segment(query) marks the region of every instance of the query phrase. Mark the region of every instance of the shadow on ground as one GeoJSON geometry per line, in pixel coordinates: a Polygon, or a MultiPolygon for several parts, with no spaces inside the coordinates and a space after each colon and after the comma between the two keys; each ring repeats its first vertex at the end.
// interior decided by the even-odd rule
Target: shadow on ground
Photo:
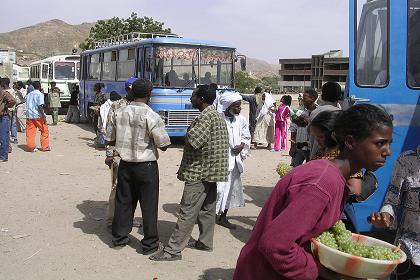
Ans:
{"type": "Polygon", "coordinates": [[[203,270],[203,274],[199,276],[198,280],[229,280],[233,278],[234,270],[235,269],[229,268],[230,269],[218,268],[211,268],[204,271],[203,270]]]}
{"type": "MultiPolygon", "coordinates": [[[[76,207],[84,216],[81,221],[77,221],[73,223],[74,228],[78,228],[82,230],[83,233],[96,235],[101,241],[107,245],[111,245],[112,238],[111,229],[107,227],[106,216],[105,217],[108,201],[98,201],[86,200],[76,206],[76,207]]],[[[175,226],[174,222],[158,220],[158,228],[160,241],[166,244],[175,226]]],[[[139,239],[132,235],[137,233],[143,236],[143,227],[137,228],[134,227],[130,235],[130,241],[129,246],[140,252],[141,248],[141,244],[139,239]]],[[[141,222],[138,211],[135,216],[135,220],[139,220],[141,222]]]]}
{"type": "Polygon", "coordinates": [[[244,188],[244,192],[253,200],[248,200],[244,201],[247,203],[251,203],[257,206],[262,208],[264,206],[265,202],[273,189],[272,187],[254,186],[249,185],[245,185],[244,188]]]}

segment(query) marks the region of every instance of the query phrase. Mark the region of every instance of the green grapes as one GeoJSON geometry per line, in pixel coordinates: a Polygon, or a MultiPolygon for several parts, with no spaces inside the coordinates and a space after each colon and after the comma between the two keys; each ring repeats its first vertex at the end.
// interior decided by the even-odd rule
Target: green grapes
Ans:
{"type": "Polygon", "coordinates": [[[351,239],[352,235],[350,231],[346,229],[345,225],[340,219],[334,226],[327,231],[324,232],[314,239],[327,246],[341,251],[353,255],[372,259],[383,260],[394,260],[398,259],[402,256],[398,251],[396,252],[389,248],[384,247],[380,246],[371,246],[360,243],[351,239]]]}
{"type": "Polygon", "coordinates": [[[292,168],[290,165],[283,163],[279,163],[276,170],[277,172],[280,176],[281,177],[285,176],[292,168]]]}

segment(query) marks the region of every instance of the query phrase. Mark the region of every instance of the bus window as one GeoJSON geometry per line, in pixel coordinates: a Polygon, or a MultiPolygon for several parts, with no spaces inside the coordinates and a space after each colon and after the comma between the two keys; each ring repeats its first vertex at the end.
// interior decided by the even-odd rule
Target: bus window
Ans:
{"type": "Polygon", "coordinates": [[[135,70],[135,50],[136,49],[133,48],[129,49],[123,49],[119,51],[117,66],[117,80],[120,81],[124,81],[133,76],[134,76],[135,70]]]}
{"type": "Polygon", "coordinates": [[[111,80],[111,81],[115,80],[116,72],[116,62],[117,52],[115,51],[111,51],[109,52],[105,52],[103,55],[102,72],[102,76],[101,80],[111,80]]]}
{"type": "Polygon", "coordinates": [[[380,0],[376,1],[364,0],[358,0],[357,5],[358,22],[356,38],[356,58],[355,60],[356,78],[357,85],[362,86],[385,87],[388,83],[389,78],[388,69],[388,22],[389,18],[388,7],[388,0],[380,0]]]}
{"type": "Polygon", "coordinates": [[[76,62],[76,79],[80,79],[80,62],[76,62]]]}
{"type": "Polygon", "coordinates": [[[407,56],[407,83],[410,87],[419,88],[420,86],[420,0],[408,0],[408,21],[407,56]]]}
{"type": "Polygon", "coordinates": [[[49,69],[48,65],[46,64],[42,64],[42,77],[40,78],[44,79],[48,79],[49,69]]]}
{"type": "Polygon", "coordinates": [[[54,63],[54,78],[58,80],[74,80],[75,78],[75,63],[73,62],[58,61],[54,63]]]}
{"type": "Polygon", "coordinates": [[[200,62],[201,67],[200,72],[200,84],[206,84],[215,83],[221,86],[233,87],[233,76],[232,72],[233,68],[233,52],[229,50],[205,49],[201,49],[200,62]]]}
{"type": "Polygon", "coordinates": [[[144,50],[144,57],[145,61],[144,68],[144,76],[143,78],[150,80],[151,80],[152,72],[154,67],[153,50],[151,47],[146,47],[144,50]]]}
{"type": "Polygon", "coordinates": [[[101,71],[100,56],[100,54],[98,53],[90,56],[89,71],[89,79],[95,80],[99,80],[101,71]]]}
{"type": "Polygon", "coordinates": [[[153,79],[153,84],[157,86],[170,87],[194,87],[193,72],[193,66],[196,60],[197,54],[197,48],[160,46],[156,48],[156,58],[155,69],[153,79]]]}

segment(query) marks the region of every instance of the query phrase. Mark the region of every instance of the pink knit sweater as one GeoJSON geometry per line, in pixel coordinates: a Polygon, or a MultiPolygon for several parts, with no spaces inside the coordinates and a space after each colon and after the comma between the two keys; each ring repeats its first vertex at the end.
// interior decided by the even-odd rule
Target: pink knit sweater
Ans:
{"type": "Polygon", "coordinates": [[[239,256],[233,280],[278,279],[290,279],[297,280],[316,279],[318,275],[318,267],[314,258],[308,250],[309,240],[332,226],[338,220],[343,209],[347,194],[346,181],[336,166],[327,160],[315,160],[296,168],[278,182],[264,206],[257,220],[249,240],[243,248],[239,256]]]}

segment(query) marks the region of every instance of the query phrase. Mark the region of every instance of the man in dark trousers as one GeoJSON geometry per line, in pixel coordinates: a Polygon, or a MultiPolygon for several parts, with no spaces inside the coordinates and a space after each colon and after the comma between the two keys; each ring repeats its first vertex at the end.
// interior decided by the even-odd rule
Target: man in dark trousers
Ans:
{"type": "Polygon", "coordinates": [[[164,152],[170,144],[170,140],[165,128],[162,118],[147,105],[151,95],[152,85],[150,81],[143,79],[137,79],[132,86],[132,94],[134,99],[131,103],[115,112],[107,125],[106,139],[109,145],[113,145],[121,158],[118,171],[118,186],[116,194],[116,203],[114,217],[112,224],[112,247],[124,247],[129,241],[128,235],[131,231],[133,224],[133,207],[138,200],[141,206],[143,221],[144,237],[142,241],[142,253],[146,255],[155,252],[159,247],[157,226],[159,187],[159,173],[157,161],[158,157],[158,148],[164,152]]]}
{"type": "Polygon", "coordinates": [[[191,98],[192,106],[202,113],[191,123],[186,135],[183,156],[178,172],[178,179],[185,182],[184,190],[180,205],[178,221],[166,247],[161,251],[149,258],[155,261],[169,261],[180,260],[182,250],[187,246],[194,249],[209,251],[213,250],[213,240],[216,212],[217,182],[226,182],[228,175],[228,151],[229,143],[227,127],[224,120],[212,104],[216,97],[216,90],[208,85],[200,85],[194,91],[191,98]],[[196,221],[198,225],[200,233],[198,240],[188,243],[196,221]]]}
{"type": "Polygon", "coordinates": [[[4,162],[8,161],[8,157],[10,141],[9,135],[10,127],[10,123],[9,108],[12,108],[16,103],[16,101],[10,93],[2,87],[0,87],[0,162],[4,162]]]}

